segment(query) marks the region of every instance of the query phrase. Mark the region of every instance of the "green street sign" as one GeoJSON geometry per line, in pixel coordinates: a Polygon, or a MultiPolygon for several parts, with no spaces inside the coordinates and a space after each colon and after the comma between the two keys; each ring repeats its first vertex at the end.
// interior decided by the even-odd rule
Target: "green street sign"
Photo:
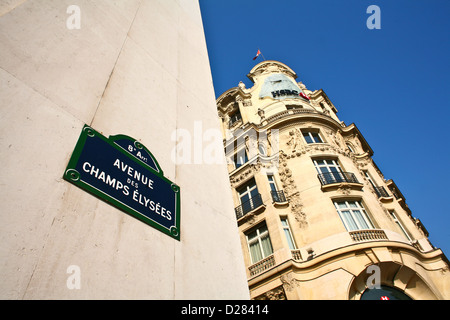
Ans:
{"type": "Polygon", "coordinates": [[[146,147],[131,137],[124,135],[117,135],[107,138],[85,124],[63,177],[64,179],[149,225],[180,241],[180,188],[165,177],[157,161],[146,147]]]}

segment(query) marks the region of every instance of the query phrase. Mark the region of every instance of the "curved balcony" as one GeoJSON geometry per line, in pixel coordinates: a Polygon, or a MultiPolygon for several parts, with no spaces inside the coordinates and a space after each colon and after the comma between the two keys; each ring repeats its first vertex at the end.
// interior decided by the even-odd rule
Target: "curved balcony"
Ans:
{"type": "Polygon", "coordinates": [[[349,172],[329,172],[325,173],[322,173],[318,174],[318,177],[322,185],[322,186],[331,184],[340,183],[355,183],[359,184],[361,182],[359,182],[354,174],[349,172]]]}

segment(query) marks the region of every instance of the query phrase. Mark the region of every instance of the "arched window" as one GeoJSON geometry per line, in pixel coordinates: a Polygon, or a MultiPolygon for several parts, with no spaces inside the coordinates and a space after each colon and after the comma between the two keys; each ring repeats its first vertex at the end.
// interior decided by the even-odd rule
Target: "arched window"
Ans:
{"type": "Polygon", "coordinates": [[[382,285],[381,285],[379,289],[375,288],[372,289],[368,288],[364,291],[361,297],[361,300],[412,300],[411,298],[402,291],[393,287],[382,285]]]}

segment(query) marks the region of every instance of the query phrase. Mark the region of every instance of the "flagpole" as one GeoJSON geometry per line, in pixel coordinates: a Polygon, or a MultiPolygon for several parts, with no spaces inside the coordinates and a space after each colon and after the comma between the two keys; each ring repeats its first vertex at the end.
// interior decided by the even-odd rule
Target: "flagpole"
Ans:
{"type": "Polygon", "coordinates": [[[259,50],[264,61],[266,60],[261,50],[258,48],[258,50],[259,50]]]}

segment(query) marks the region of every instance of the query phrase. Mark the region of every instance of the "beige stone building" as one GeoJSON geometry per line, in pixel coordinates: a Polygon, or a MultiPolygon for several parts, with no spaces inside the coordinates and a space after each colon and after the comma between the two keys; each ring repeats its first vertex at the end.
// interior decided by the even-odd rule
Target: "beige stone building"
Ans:
{"type": "Polygon", "coordinates": [[[311,91],[297,79],[296,73],[285,64],[275,61],[265,61],[256,65],[247,76],[255,84],[247,89],[243,83],[223,93],[216,101],[221,120],[226,157],[249,286],[252,299],[450,299],[449,263],[444,253],[429,242],[427,231],[418,218],[413,217],[402,194],[393,181],[385,178],[372,159],[373,151],[355,124],[347,125],[338,118],[336,108],[322,89],[311,91]]]}

